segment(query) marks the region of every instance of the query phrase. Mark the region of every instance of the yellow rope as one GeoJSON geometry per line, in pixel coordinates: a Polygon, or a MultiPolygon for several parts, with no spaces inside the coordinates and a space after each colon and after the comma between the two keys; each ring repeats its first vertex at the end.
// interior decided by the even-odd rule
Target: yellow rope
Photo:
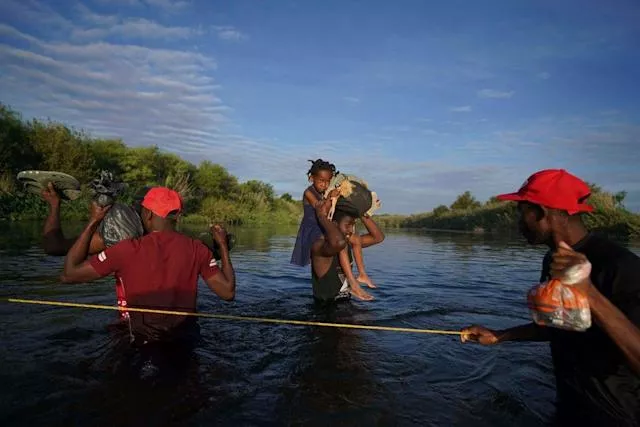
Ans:
{"type": "Polygon", "coordinates": [[[268,323],[313,326],[375,330],[432,334],[461,335],[461,332],[457,331],[422,329],[367,325],[363,325],[332,323],[307,321],[254,317],[188,312],[163,310],[125,307],[90,304],[75,303],[54,301],[8,298],[7,301],[13,303],[34,304],[43,305],[97,309],[148,313],[190,316],[228,320],[250,321],[268,323]]]}

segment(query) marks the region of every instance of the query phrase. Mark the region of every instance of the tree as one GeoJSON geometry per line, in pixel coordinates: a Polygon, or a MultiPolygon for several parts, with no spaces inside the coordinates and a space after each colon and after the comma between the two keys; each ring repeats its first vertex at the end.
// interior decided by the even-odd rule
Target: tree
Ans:
{"type": "Polygon", "coordinates": [[[72,175],[81,182],[86,182],[93,177],[95,163],[91,151],[88,137],[83,133],[75,131],[60,123],[50,122],[44,123],[35,119],[28,123],[28,138],[40,158],[39,168],[44,170],[59,171],[72,175]]]}
{"type": "Polygon", "coordinates": [[[293,200],[292,196],[288,193],[283,193],[280,198],[288,202],[293,202],[293,200]]]}
{"type": "Polygon", "coordinates": [[[194,181],[197,186],[205,196],[212,196],[218,198],[227,198],[238,193],[238,180],[228,172],[223,166],[207,161],[203,161],[198,167],[195,173],[194,181]]]}
{"type": "Polygon", "coordinates": [[[275,192],[272,185],[259,181],[255,180],[251,180],[246,182],[241,185],[241,193],[250,193],[262,196],[266,201],[270,203],[274,200],[275,196],[275,192]]]}
{"type": "Polygon", "coordinates": [[[113,139],[109,140],[103,139],[96,139],[90,143],[89,148],[93,155],[96,169],[110,171],[118,177],[121,177],[124,171],[123,166],[123,160],[127,154],[127,147],[121,139],[113,139]]]}
{"type": "Polygon", "coordinates": [[[482,205],[471,195],[470,191],[466,191],[457,197],[455,201],[451,204],[450,209],[453,210],[467,210],[477,208],[482,205]]]}
{"type": "Polygon", "coordinates": [[[7,173],[14,177],[19,171],[27,169],[36,169],[40,161],[40,157],[28,137],[28,130],[24,125],[19,114],[3,104],[0,104],[0,171],[7,173]]]}
{"type": "Polygon", "coordinates": [[[449,212],[449,208],[445,205],[440,205],[435,208],[434,208],[432,212],[434,216],[440,216],[449,212]]]}
{"type": "Polygon", "coordinates": [[[624,207],[624,203],[623,203],[627,195],[627,191],[622,191],[615,193],[613,196],[615,206],[623,208],[624,207]]]}
{"type": "Polygon", "coordinates": [[[160,182],[162,177],[160,161],[160,152],[157,146],[149,147],[137,147],[127,149],[121,161],[122,171],[122,180],[132,186],[137,187],[143,187],[149,185],[154,185],[160,182]]]}

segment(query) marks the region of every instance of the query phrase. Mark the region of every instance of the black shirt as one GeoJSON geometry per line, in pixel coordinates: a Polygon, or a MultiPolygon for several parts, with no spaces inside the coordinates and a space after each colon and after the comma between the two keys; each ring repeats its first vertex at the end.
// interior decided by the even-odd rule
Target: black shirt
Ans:
{"type": "MultiPolygon", "coordinates": [[[[551,352],[556,378],[559,417],[566,416],[570,424],[613,426],[640,425],[640,376],[634,373],[627,362],[624,355],[609,336],[594,322],[586,332],[573,332],[549,327],[551,352]]],[[[590,234],[572,248],[584,254],[592,265],[591,279],[594,286],[636,325],[640,328],[640,258],[627,249],[601,236],[590,234]]],[[[547,253],[543,262],[541,282],[548,280],[552,253],[547,253]]]]}

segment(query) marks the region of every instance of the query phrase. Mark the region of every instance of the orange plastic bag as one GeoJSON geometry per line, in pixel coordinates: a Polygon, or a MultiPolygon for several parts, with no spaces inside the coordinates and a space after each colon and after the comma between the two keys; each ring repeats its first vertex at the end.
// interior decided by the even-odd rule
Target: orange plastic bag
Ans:
{"type": "Polygon", "coordinates": [[[561,280],[553,279],[535,286],[530,290],[527,296],[528,305],[535,324],[574,331],[586,331],[591,325],[591,315],[588,297],[579,289],[572,286],[589,276],[591,269],[591,264],[586,262],[570,269],[561,280]]]}

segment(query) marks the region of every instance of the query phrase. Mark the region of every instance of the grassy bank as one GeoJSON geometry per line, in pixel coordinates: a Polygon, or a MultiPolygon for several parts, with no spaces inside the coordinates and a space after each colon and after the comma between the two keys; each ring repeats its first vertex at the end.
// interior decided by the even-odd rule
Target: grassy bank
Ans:
{"type": "MultiPolygon", "coordinates": [[[[511,232],[517,231],[517,220],[516,203],[500,202],[493,199],[483,204],[478,202],[469,194],[465,193],[459,197],[451,206],[440,206],[430,212],[414,215],[405,216],[401,215],[379,215],[375,217],[376,221],[386,228],[400,228],[433,229],[472,232],[478,233],[511,232]],[[456,203],[461,201],[467,200],[463,203],[456,203]]],[[[590,229],[621,237],[640,239],[640,215],[630,212],[623,207],[624,193],[611,194],[592,184],[593,193],[589,201],[595,208],[595,212],[583,215],[585,222],[590,229]]]]}
{"type": "MultiPolygon", "coordinates": [[[[129,185],[128,192],[119,199],[128,204],[135,193],[146,186],[163,185],[179,191],[185,201],[185,222],[206,223],[213,221],[241,225],[256,225],[268,223],[283,224],[297,224],[302,216],[302,204],[286,194],[278,198],[270,184],[254,180],[241,182],[221,165],[205,161],[196,166],[174,154],[161,151],[158,147],[128,147],[121,139],[99,139],[61,123],[51,121],[25,120],[15,111],[0,103],[0,220],[16,221],[21,220],[42,220],[49,209],[39,196],[23,192],[15,178],[18,172],[29,169],[58,171],[70,174],[84,184],[96,177],[100,170],[109,170],[129,185]]],[[[83,196],[77,200],[63,203],[61,216],[65,219],[82,220],[87,218],[90,196],[85,187],[83,196]]]]}

